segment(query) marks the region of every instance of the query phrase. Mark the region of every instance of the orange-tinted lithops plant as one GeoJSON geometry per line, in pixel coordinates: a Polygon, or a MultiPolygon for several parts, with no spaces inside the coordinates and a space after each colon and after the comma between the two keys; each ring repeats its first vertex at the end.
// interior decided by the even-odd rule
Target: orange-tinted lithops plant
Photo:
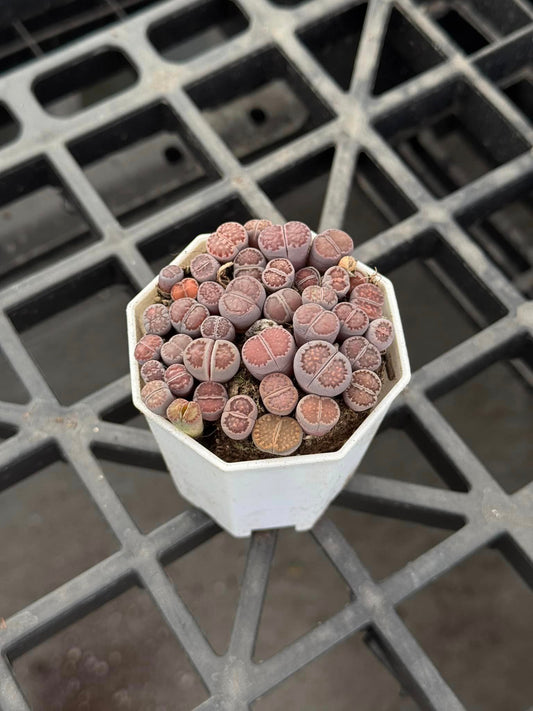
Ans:
{"type": "Polygon", "coordinates": [[[296,420],[291,417],[283,417],[272,414],[266,414],[258,419],[252,431],[252,438],[255,445],[260,451],[274,455],[281,456],[285,456],[294,453],[299,447],[302,441],[303,435],[302,429],[296,420]]]}

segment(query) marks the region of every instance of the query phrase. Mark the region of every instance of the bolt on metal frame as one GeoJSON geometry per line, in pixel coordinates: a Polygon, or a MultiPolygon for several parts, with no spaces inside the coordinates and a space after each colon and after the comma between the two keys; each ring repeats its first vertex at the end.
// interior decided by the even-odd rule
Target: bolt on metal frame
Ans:
{"type": "Polygon", "coordinates": [[[525,63],[533,56],[533,7],[524,0],[514,3],[531,22],[468,57],[458,49],[420,4],[397,0],[393,4],[443,54],[443,62],[377,97],[371,94],[393,0],[370,0],[348,91],[344,93],[297,36],[298,31],[359,3],[345,0],[312,0],[287,9],[263,0],[239,0],[238,4],[249,20],[248,30],[189,62],[177,65],[163,59],[146,36],[153,23],[191,5],[190,0],[169,0],[7,74],[0,82],[2,100],[23,127],[18,139],[0,151],[1,174],[38,157],[44,157],[100,240],[83,250],[39,271],[39,294],[53,294],[62,283],[114,259],[137,290],[154,276],[139,247],[149,238],[235,196],[255,215],[284,220],[261,186],[264,181],[329,146],[336,149],[319,228],[342,224],[357,156],[364,149],[414,205],[416,213],[357,248],[363,262],[394,267],[416,253],[428,234],[437,231],[444,244],[500,306],[503,315],[461,344],[419,369],[389,417],[414,422],[426,444],[429,458],[448,460],[467,484],[468,492],[450,491],[357,474],[338,501],[346,507],[459,530],[381,583],[374,582],[358,557],[327,517],[317,524],[312,535],[353,591],[353,601],[337,614],[260,665],[251,661],[277,533],[261,532],[252,537],[228,654],[217,657],[162,568],[162,556],[180,556],[219,532],[215,524],[199,511],[191,509],[146,535],[142,535],[102,473],[92,449],[97,445],[124,452],[158,452],[150,433],[101,420],[102,413],[128,397],[130,379],[125,376],[69,407],[61,406],[23,344],[10,316],[34,288],[34,277],[26,277],[0,291],[0,343],[5,354],[32,396],[29,405],[0,402],[0,421],[18,432],[0,445],[0,470],[3,488],[26,476],[25,470],[56,445],[73,467],[121,544],[121,550],[9,618],[0,632],[0,708],[4,711],[28,711],[29,707],[11,671],[9,661],[137,582],[148,591],[208,688],[211,697],[197,708],[203,711],[239,711],[357,630],[367,628],[373,631],[388,667],[423,709],[451,711],[464,707],[396,613],[396,606],[481,548],[506,537],[505,555],[529,585],[533,586],[533,483],[508,496],[431,402],[498,360],[522,355],[533,335],[533,307],[463,229],[464,217],[480,215],[533,180],[533,128],[490,77],[522,52],[525,63]],[[173,110],[190,138],[208,158],[220,178],[186,198],[127,228],[115,218],[69,150],[70,145],[109,123],[161,101],[173,110]],[[187,90],[194,83],[267,47],[278,49],[333,117],[311,131],[243,167],[203,117],[187,90]],[[429,110],[447,85],[454,82],[468,83],[527,146],[515,157],[441,199],[432,196],[375,127],[408,114],[419,98],[429,110]],[[103,47],[120,50],[139,73],[137,82],[123,93],[66,118],[50,116],[37,101],[32,88],[37,79],[103,47]],[[60,418],[76,422],[76,427],[58,424],[60,418]]]}

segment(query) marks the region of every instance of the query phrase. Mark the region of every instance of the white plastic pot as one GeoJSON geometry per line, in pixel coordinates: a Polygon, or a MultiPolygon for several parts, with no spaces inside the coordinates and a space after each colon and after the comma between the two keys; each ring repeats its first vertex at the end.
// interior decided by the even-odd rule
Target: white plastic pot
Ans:
{"type": "MultiPolygon", "coordinates": [[[[140,394],[142,386],[139,367],[133,356],[135,345],[144,333],[142,326],[142,313],[153,301],[156,294],[157,278],[145,287],[127,306],[128,341],[133,402],[146,418],[174,481],[182,496],[207,513],[222,527],[237,537],[249,536],[253,530],[292,526],[301,531],[310,529],[355,472],[393,401],[406,386],[411,374],[401,321],[392,283],[384,277],[379,281],[385,295],[384,314],[393,321],[396,337],[389,351],[396,379],[384,383],[378,403],[340,450],[330,453],[294,456],[230,463],[223,461],[200,443],[177,430],[165,419],[153,413],[143,404],[140,394]]],[[[172,263],[187,266],[192,257],[204,251],[208,234],[198,235],[172,263]]],[[[359,269],[370,274],[374,271],[358,262],[359,269]]]]}

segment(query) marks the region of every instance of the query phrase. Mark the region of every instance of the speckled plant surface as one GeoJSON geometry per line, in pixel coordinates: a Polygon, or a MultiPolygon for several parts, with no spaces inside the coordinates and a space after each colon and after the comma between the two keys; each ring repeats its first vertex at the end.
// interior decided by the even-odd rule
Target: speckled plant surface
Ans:
{"type": "Polygon", "coordinates": [[[261,220],[262,230],[254,224],[224,223],[211,234],[199,237],[127,306],[133,398],[137,407],[145,414],[180,493],[207,512],[234,535],[247,535],[254,529],[293,525],[300,530],[309,529],[356,469],[394,397],[404,388],[411,374],[392,283],[350,256],[354,245],[348,235],[339,230],[328,230],[315,237],[308,227],[298,222],[276,225],[261,220]]]}

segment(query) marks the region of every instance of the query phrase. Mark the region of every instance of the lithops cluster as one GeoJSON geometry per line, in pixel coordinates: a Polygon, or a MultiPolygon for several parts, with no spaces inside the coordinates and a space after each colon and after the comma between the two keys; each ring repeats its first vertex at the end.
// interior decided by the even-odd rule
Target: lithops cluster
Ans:
{"type": "Polygon", "coordinates": [[[248,445],[269,456],[284,456],[297,452],[304,438],[320,438],[334,431],[344,411],[366,412],[377,403],[382,385],[382,361],[394,339],[393,325],[384,313],[385,297],[376,275],[361,270],[352,254],[353,242],[348,234],[339,229],[329,229],[314,237],[308,226],[296,220],[279,226],[267,220],[254,219],[244,225],[234,222],[222,223],[207,239],[205,252],[193,255],[187,266],[167,265],[159,274],[154,301],[144,311],[139,320],[144,334],[133,351],[144,383],[141,394],[144,404],[154,413],[167,418],[177,429],[194,437],[201,437],[206,423],[218,429],[219,435],[248,445]],[[239,387],[246,381],[246,395],[239,387]]]}

